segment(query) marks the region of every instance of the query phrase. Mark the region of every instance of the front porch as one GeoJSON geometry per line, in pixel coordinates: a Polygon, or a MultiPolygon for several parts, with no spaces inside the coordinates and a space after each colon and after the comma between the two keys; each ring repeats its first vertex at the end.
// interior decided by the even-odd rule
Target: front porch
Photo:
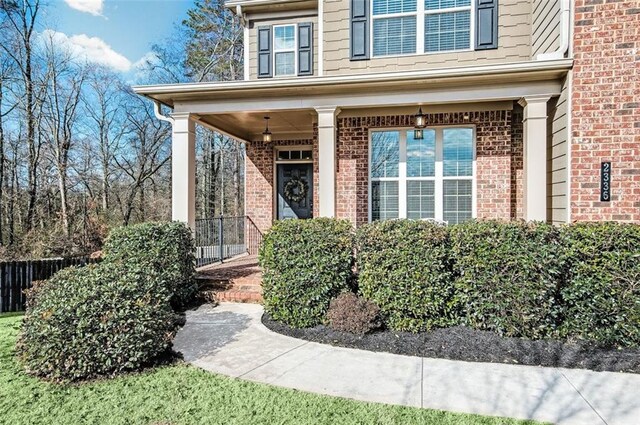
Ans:
{"type": "Polygon", "coordinates": [[[295,217],[336,217],[350,220],[357,226],[372,220],[390,218],[430,218],[453,223],[470,218],[519,219],[559,222],[568,222],[566,164],[566,113],[560,107],[564,75],[571,64],[565,61],[537,62],[531,69],[493,66],[460,68],[456,73],[440,74],[433,71],[420,71],[391,75],[310,78],[306,79],[202,84],[137,90],[173,108],[173,218],[195,227],[195,125],[203,125],[244,143],[246,148],[245,179],[245,213],[260,232],[266,231],[274,220],[295,217]],[[419,108],[425,113],[426,122],[423,139],[412,137],[419,108]],[[267,124],[271,133],[268,141],[262,136],[267,124]]]}

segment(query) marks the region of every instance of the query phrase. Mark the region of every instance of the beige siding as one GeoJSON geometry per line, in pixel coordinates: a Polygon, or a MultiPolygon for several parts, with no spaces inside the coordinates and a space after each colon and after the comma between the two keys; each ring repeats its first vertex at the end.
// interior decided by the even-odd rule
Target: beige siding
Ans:
{"type": "Polygon", "coordinates": [[[567,108],[569,104],[568,98],[569,94],[567,79],[563,83],[561,94],[558,98],[549,102],[549,109],[548,113],[549,119],[548,164],[548,177],[547,175],[549,201],[548,202],[548,218],[554,223],[566,223],[568,219],[568,112],[567,108]]]}
{"type": "Polygon", "coordinates": [[[539,54],[554,51],[559,47],[560,27],[560,1],[556,0],[532,0],[532,58],[539,54]]]}
{"type": "Polygon", "coordinates": [[[376,58],[364,61],[349,61],[349,2],[345,0],[324,0],[324,67],[325,75],[335,75],[352,73],[400,71],[405,70],[445,68],[450,67],[515,62],[529,60],[531,56],[531,20],[532,0],[504,0],[499,3],[499,48],[494,50],[475,51],[376,58]]]}
{"type": "MultiPolygon", "coordinates": [[[[277,19],[261,20],[252,21],[249,31],[249,78],[252,80],[257,79],[257,28],[260,26],[313,22],[313,53],[314,54],[313,65],[314,75],[317,75],[318,65],[318,24],[317,15],[313,16],[306,15],[308,16],[290,17],[277,19]]],[[[292,78],[290,77],[282,77],[285,78],[292,78]]]]}

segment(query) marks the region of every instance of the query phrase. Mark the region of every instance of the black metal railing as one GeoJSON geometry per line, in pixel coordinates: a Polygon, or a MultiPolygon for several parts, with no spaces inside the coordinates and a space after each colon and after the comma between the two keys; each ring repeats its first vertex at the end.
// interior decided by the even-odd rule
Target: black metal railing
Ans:
{"type": "Polygon", "coordinates": [[[81,266],[99,261],[99,259],[95,259],[85,256],[86,257],[60,258],[18,261],[4,261],[0,262],[0,313],[9,312],[23,311],[26,303],[26,296],[25,291],[33,286],[33,282],[49,279],[53,274],[62,269],[71,266],[81,266]]]}
{"type": "Polygon", "coordinates": [[[211,218],[197,219],[195,225],[196,259],[196,265],[199,267],[221,261],[245,253],[256,254],[261,240],[261,234],[257,228],[249,218],[245,216],[235,217],[224,217],[211,218]]]}

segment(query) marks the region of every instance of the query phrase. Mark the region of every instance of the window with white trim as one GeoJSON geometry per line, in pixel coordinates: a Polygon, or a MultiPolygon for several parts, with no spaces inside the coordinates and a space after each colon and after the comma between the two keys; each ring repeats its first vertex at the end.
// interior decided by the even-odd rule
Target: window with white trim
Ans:
{"type": "Polygon", "coordinates": [[[473,28],[473,17],[471,0],[372,0],[371,50],[374,57],[397,55],[464,50],[471,49],[471,36],[473,28]]]}
{"type": "Polygon", "coordinates": [[[446,221],[451,224],[457,223],[470,219],[474,216],[474,190],[475,184],[474,157],[474,129],[470,127],[439,127],[424,129],[423,139],[414,139],[414,130],[376,130],[371,132],[370,157],[370,217],[371,221],[399,218],[422,219],[428,218],[446,221]]]}
{"type": "Polygon", "coordinates": [[[274,74],[276,76],[296,75],[296,51],[297,47],[296,30],[296,25],[282,25],[273,27],[274,74]]]}

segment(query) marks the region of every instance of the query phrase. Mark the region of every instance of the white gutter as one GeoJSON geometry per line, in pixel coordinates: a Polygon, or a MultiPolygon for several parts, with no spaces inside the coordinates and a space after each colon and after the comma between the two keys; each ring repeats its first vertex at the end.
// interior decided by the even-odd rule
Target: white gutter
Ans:
{"type": "Polygon", "coordinates": [[[569,47],[571,12],[571,5],[570,7],[571,0],[561,0],[560,8],[560,41],[558,49],[555,51],[536,55],[536,60],[541,61],[563,59],[569,47]]]}
{"type": "Polygon", "coordinates": [[[315,77],[241,81],[191,83],[137,86],[132,87],[135,93],[143,95],[182,94],[201,92],[208,92],[233,91],[237,93],[248,90],[320,87],[327,86],[396,82],[436,79],[446,79],[466,77],[484,77],[503,74],[569,70],[573,64],[573,59],[563,59],[559,60],[518,62],[506,64],[473,66],[427,70],[395,72],[391,73],[376,73],[315,77]]]}
{"type": "Polygon", "coordinates": [[[156,118],[162,121],[169,122],[172,126],[174,122],[174,120],[172,117],[163,115],[161,112],[161,104],[158,100],[153,100],[154,106],[154,114],[156,118]]]}

